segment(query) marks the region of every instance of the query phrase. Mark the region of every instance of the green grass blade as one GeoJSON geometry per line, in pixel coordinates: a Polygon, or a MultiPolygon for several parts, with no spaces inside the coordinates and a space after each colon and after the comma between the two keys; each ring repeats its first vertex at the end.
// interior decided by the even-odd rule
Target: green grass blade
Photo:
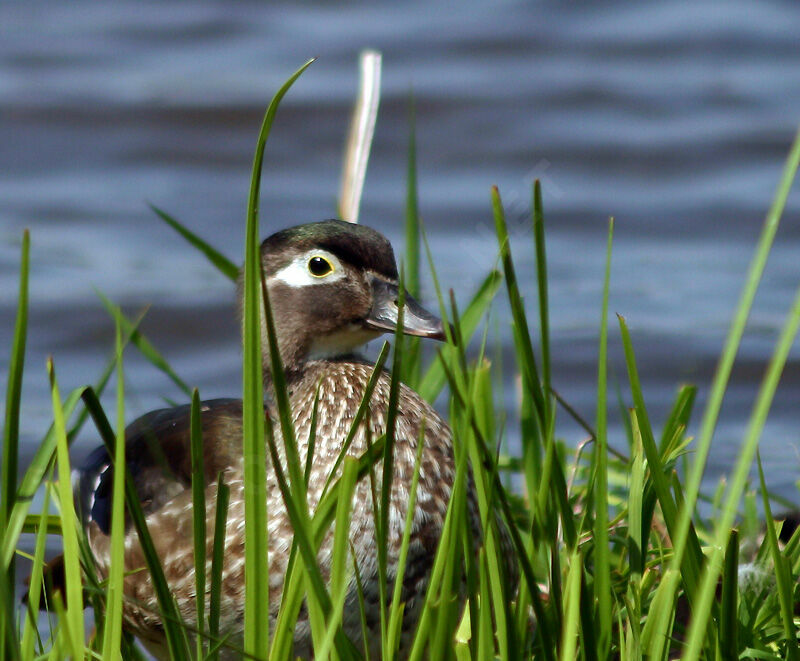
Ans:
{"type": "Polygon", "coordinates": [[[667,568],[656,590],[649,609],[649,613],[642,630],[642,648],[647,651],[647,659],[665,659],[668,651],[672,626],[674,619],[676,592],[681,580],[681,573],[667,568]]]}
{"type": "MultiPolygon", "coordinates": [[[[5,630],[4,633],[5,638],[0,643],[0,656],[15,661],[20,658],[20,649],[16,629],[14,625],[13,618],[9,615],[3,617],[5,630]]],[[[9,603],[14,603],[11,586],[9,586],[5,572],[0,572],[0,598],[4,604],[9,603]]],[[[13,610],[8,612],[13,614],[13,610]]]]}
{"type": "Polygon", "coordinates": [[[191,245],[205,255],[211,264],[215,266],[224,276],[234,282],[238,279],[240,270],[238,266],[194,233],[168,213],[149,203],[150,209],[187,241],[191,245]]]}
{"type": "MultiPolygon", "coordinates": [[[[153,588],[158,600],[162,623],[171,659],[179,661],[190,658],[184,634],[185,628],[174,601],[153,542],[149,532],[138,494],[129,470],[125,466],[125,500],[131,522],[136,530],[148,570],[151,576],[153,588]]],[[[96,395],[91,388],[85,388],[81,396],[111,456],[115,455],[115,435],[96,395]]]]}
{"type": "Polygon", "coordinates": [[[692,468],[686,480],[684,491],[686,504],[681,514],[677,528],[673,534],[674,554],[671,565],[674,570],[680,566],[686,547],[691,519],[699,493],[711,443],[729,378],[745,327],[766,263],[800,160],[800,132],[798,132],[791,147],[774,200],[766,216],[760,237],[747,275],[734,318],[729,329],[724,348],[717,367],[702,420],[692,468]]]}
{"type": "MultiPolygon", "coordinates": [[[[550,618],[544,606],[531,561],[528,555],[525,544],[516,525],[515,517],[504,489],[500,483],[496,471],[491,470],[495,484],[494,488],[499,509],[502,514],[519,560],[525,585],[531,596],[533,609],[538,623],[537,633],[542,639],[543,651],[546,659],[551,660],[555,659],[555,643],[552,637],[550,618]]],[[[492,466],[495,460],[494,456],[488,449],[474,418],[474,412],[471,413],[459,388],[458,382],[446,366],[445,371],[451,386],[452,395],[456,403],[470,415],[470,423],[480,450],[482,454],[481,466],[485,465],[492,466]]],[[[451,496],[451,503],[455,497],[451,496]]],[[[446,542],[441,541],[440,546],[446,542]]],[[[455,485],[452,492],[455,493],[455,485]]]]}
{"type": "MultiPolygon", "coordinates": [[[[119,654],[122,636],[122,623],[125,541],[125,470],[115,470],[113,476],[113,485],[110,554],[111,558],[106,595],[106,614],[103,627],[103,658],[110,659],[119,654]]],[[[125,449],[124,379],[123,374],[121,329],[118,321],[115,328],[117,360],[117,427],[114,451],[114,466],[126,466],[125,449]]]]}
{"type": "MultiPolygon", "coordinates": [[[[19,536],[24,526],[29,509],[35,495],[56,454],[57,438],[55,426],[51,426],[36,452],[19,486],[18,493],[2,541],[2,553],[1,557],[3,570],[7,569],[14,555],[19,536]]],[[[68,419],[82,395],[84,387],[71,392],[63,406],[63,419],[68,419]]]]}
{"type": "Polygon", "coordinates": [[[62,523],[62,534],[66,583],[66,618],[62,623],[68,630],[72,642],[71,651],[74,659],[83,658],[84,625],[83,616],[83,602],[77,531],[77,522],[72,491],[70,461],[63,408],[54,370],[52,358],[48,362],[48,371],[50,379],[55,432],[57,447],[58,492],[62,523]]]}
{"type": "Polygon", "coordinates": [[[424,427],[420,432],[417,442],[417,450],[411,484],[409,488],[408,503],[405,522],[392,594],[392,601],[389,613],[388,640],[393,654],[396,650],[399,640],[403,611],[400,601],[408,551],[415,510],[421,460],[424,447],[424,427]]]}
{"type": "Polygon", "coordinates": [[[720,626],[719,631],[719,644],[721,657],[725,661],[733,661],[739,658],[738,647],[738,591],[739,551],[739,538],[738,531],[734,529],[730,535],[725,555],[725,562],[722,585],[720,626]]]}
{"type": "Polygon", "coordinates": [[[406,174],[407,179],[406,188],[405,213],[405,243],[406,247],[404,268],[406,289],[413,297],[418,298],[421,292],[420,287],[420,258],[419,254],[420,242],[420,228],[417,169],[415,107],[413,94],[409,101],[409,132],[406,174]]]}
{"type": "Polygon", "coordinates": [[[800,327],[800,291],[799,287],[758,394],[727,493],[726,500],[715,527],[712,546],[700,587],[697,607],[693,612],[693,619],[689,630],[687,648],[684,658],[695,659],[699,657],[701,646],[705,639],[707,629],[712,629],[707,624],[715,594],[715,589],[721,566],[720,554],[726,543],[728,533],[736,517],[740,500],[745,487],[761,433],[790,350],[800,327]]]}
{"type": "MultiPolygon", "coordinates": [[[[96,394],[100,396],[103,392],[116,366],[116,346],[112,351],[109,359],[100,376],[95,383],[93,387],[96,394]]],[[[78,435],[84,423],[89,416],[88,412],[85,408],[81,408],[74,422],[68,432],[68,439],[72,440],[78,435]]],[[[145,315],[145,312],[141,312],[137,318],[133,320],[131,327],[124,335],[122,345],[123,349],[128,345],[134,332],[138,330],[139,326],[145,315]]]]}
{"type": "Polygon", "coordinates": [[[549,299],[547,281],[547,266],[543,208],[541,186],[539,179],[534,181],[533,198],[533,225],[535,245],[539,310],[542,366],[542,380],[544,395],[544,419],[549,420],[550,416],[551,401],[550,393],[552,389],[551,378],[550,344],[549,333],[549,299]]]}
{"type": "Polygon", "coordinates": [[[107,311],[129,336],[131,341],[148,361],[170,378],[190,399],[192,390],[174,371],[166,360],[141,332],[128,320],[119,307],[115,305],[101,292],[97,291],[98,295],[107,311]]]}
{"type": "MultiPolygon", "coordinates": [[[[224,474],[220,472],[217,482],[216,495],[215,522],[212,556],[209,608],[209,624],[208,629],[211,640],[219,640],[220,632],[221,603],[222,587],[222,572],[224,564],[225,542],[225,536],[228,508],[230,497],[230,488],[224,483],[224,474]]],[[[219,657],[218,652],[211,651],[208,657],[209,661],[216,661],[219,657]]]]}
{"type": "MultiPolygon", "coordinates": [[[[663,513],[665,524],[671,536],[677,526],[678,508],[672,496],[669,483],[654,438],[641,387],[632,343],[625,319],[618,315],[619,323],[633,400],[636,423],[641,433],[643,448],[656,494],[663,513]]],[[[703,561],[702,552],[693,525],[690,529],[690,553],[685,557],[681,567],[681,575],[690,601],[694,600],[703,561]]]]}
{"type": "MultiPolygon", "coordinates": [[[[27,332],[30,239],[29,232],[25,230],[22,237],[18,301],[14,333],[8,369],[3,436],[2,464],[0,468],[0,538],[5,536],[7,526],[17,494],[18,455],[19,451],[19,417],[27,332]]],[[[15,564],[12,557],[6,568],[9,602],[5,603],[6,613],[14,612],[15,564]]],[[[4,618],[0,626],[0,646],[4,645],[6,628],[11,626],[10,618],[4,618]]]]}
{"type": "Polygon", "coordinates": [[[244,280],[244,344],[243,367],[243,431],[245,482],[249,487],[245,492],[245,596],[244,635],[245,651],[265,658],[269,650],[269,607],[269,574],[266,498],[266,464],[261,343],[262,298],[260,288],[262,280],[259,244],[258,216],[262,168],[266,144],[279,104],[292,85],[313,60],[309,60],[288,79],[273,97],[264,116],[257,142],[253,162],[247,211],[244,280]]]}
{"type": "MultiPolygon", "coordinates": [[[[48,525],[43,522],[37,528],[33,565],[31,571],[28,595],[28,605],[22,639],[20,646],[20,656],[24,659],[32,659],[34,655],[34,645],[37,641],[41,644],[41,640],[38,629],[37,621],[43,585],[44,558],[48,531],[48,525]]],[[[52,481],[48,481],[45,486],[42,508],[43,512],[49,512],[52,485],[52,481]]]]}
{"type": "Polygon", "coordinates": [[[663,456],[670,443],[680,434],[685,431],[688,426],[697,392],[697,386],[682,386],[665,424],[663,430],[659,446],[659,450],[663,456]]]}
{"type": "Polygon", "coordinates": [[[634,442],[630,467],[630,477],[627,507],[628,511],[628,561],[631,573],[630,582],[637,591],[645,567],[647,536],[649,528],[645,529],[643,525],[643,500],[645,477],[645,459],[643,450],[641,433],[635,413],[631,413],[631,419],[634,442]]]}
{"type": "Polygon", "coordinates": [[[192,492],[193,529],[196,607],[197,619],[196,653],[199,660],[203,657],[205,624],[206,567],[206,509],[205,490],[206,486],[202,428],[200,413],[200,399],[198,390],[195,388],[192,393],[190,417],[190,431],[192,478],[191,482],[192,492]]]}
{"type": "Polygon", "coordinates": [[[767,542],[769,547],[773,563],[784,635],[786,660],[795,661],[800,657],[797,641],[797,630],[794,620],[794,589],[796,581],[792,575],[791,566],[788,559],[780,550],[775,530],[775,523],[773,519],[760,456],[757,456],[757,461],[764,513],[767,542]]]}
{"type": "Polygon", "coordinates": [[[595,512],[594,532],[595,548],[595,569],[594,594],[598,609],[600,627],[597,640],[599,658],[608,657],[611,643],[612,614],[608,524],[608,461],[607,438],[607,330],[608,304],[614,221],[609,219],[605,270],[602,299],[598,361],[598,383],[596,437],[594,458],[595,512]]]}
{"type": "MultiPolygon", "coordinates": [[[[420,278],[420,223],[418,197],[414,100],[412,95],[410,100],[409,119],[409,132],[405,216],[405,248],[403,268],[405,276],[404,280],[406,288],[411,296],[418,299],[421,295],[420,278]]],[[[404,356],[402,381],[413,387],[418,386],[421,372],[421,338],[409,337],[406,341],[404,356]]]]}
{"type": "Polygon", "coordinates": [[[350,551],[349,537],[350,527],[351,509],[358,471],[358,461],[353,457],[347,457],[344,462],[340,487],[340,493],[337,509],[333,548],[331,555],[330,590],[333,605],[332,616],[327,624],[320,647],[315,649],[315,658],[327,659],[335,640],[338,629],[341,625],[350,576],[348,570],[348,555],[350,551]]]}
{"type": "Polygon", "coordinates": [[[565,602],[560,651],[561,659],[577,659],[576,648],[580,619],[579,615],[581,584],[580,580],[583,560],[577,550],[571,554],[565,589],[565,602]]]}
{"type": "MultiPolygon", "coordinates": [[[[474,471],[474,481],[484,533],[484,550],[483,562],[488,578],[485,592],[482,588],[483,601],[489,600],[498,632],[497,638],[499,654],[503,658],[513,658],[517,656],[514,629],[510,624],[512,620],[509,605],[512,597],[505,579],[505,569],[501,564],[506,562],[497,531],[495,512],[496,465],[492,465],[489,471],[474,471]]],[[[474,413],[477,425],[484,439],[493,437],[494,417],[490,411],[492,399],[491,390],[491,377],[488,365],[479,363],[472,374],[469,410],[474,413]]],[[[483,459],[481,450],[475,437],[471,434],[466,436],[470,441],[469,446],[470,458],[473,466],[480,465],[483,459]]],[[[483,603],[483,610],[489,611],[489,603],[483,603]]]]}
{"type": "MultiPolygon", "coordinates": [[[[467,339],[471,338],[481,322],[485,319],[487,311],[497,292],[502,281],[502,275],[496,271],[492,271],[482,283],[466,308],[461,319],[461,333],[467,339]]],[[[437,360],[431,364],[419,383],[417,391],[423,399],[430,402],[436,399],[447,381],[441,362],[437,360]]],[[[434,280],[437,295],[441,301],[441,292],[436,279],[432,256],[424,234],[423,233],[428,260],[434,280]]],[[[440,306],[444,312],[444,306],[440,302],[440,306]]],[[[449,353],[447,347],[443,349],[449,353]]]]}
{"type": "Polygon", "coordinates": [[[329,487],[338,471],[339,467],[351,445],[353,440],[361,425],[362,421],[367,414],[371,402],[372,394],[383,371],[383,367],[388,356],[389,348],[388,342],[385,342],[382,347],[366,385],[364,393],[351,425],[347,436],[344,441],[340,452],[331,470],[324,487],[322,493],[327,495],[329,487]]]}
{"type": "Polygon", "coordinates": [[[376,529],[381,627],[383,658],[390,658],[388,643],[388,617],[387,606],[389,602],[388,587],[388,547],[390,536],[390,517],[394,471],[395,424],[397,417],[397,413],[404,342],[403,332],[405,296],[404,271],[401,269],[397,304],[398,312],[395,333],[393,360],[386,419],[386,430],[381,485],[379,514],[376,529]]]}
{"type": "Polygon", "coordinates": [[[539,420],[547,419],[545,413],[544,395],[542,391],[532,345],[526,317],[510,249],[510,241],[506,224],[504,212],[498,188],[493,186],[491,193],[496,232],[498,241],[515,331],[519,339],[521,352],[520,360],[523,378],[526,382],[533,398],[539,420]]]}

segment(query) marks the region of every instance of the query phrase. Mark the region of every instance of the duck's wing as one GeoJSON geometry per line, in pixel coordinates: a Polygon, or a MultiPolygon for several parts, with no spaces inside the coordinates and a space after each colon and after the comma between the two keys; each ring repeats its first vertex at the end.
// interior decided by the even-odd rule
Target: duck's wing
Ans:
{"type": "MultiPolygon", "coordinates": [[[[184,405],[150,412],[135,420],[126,429],[126,463],[145,514],[157,511],[167,502],[191,486],[192,474],[191,466],[190,405],[184,405]]],[[[205,484],[216,481],[218,474],[237,464],[242,457],[242,401],[237,399],[216,399],[201,402],[200,412],[204,451],[205,484]]],[[[79,472],[76,498],[84,525],[94,521],[104,534],[109,534],[111,522],[111,502],[114,469],[107,449],[102,445],[89,455],[79,472]]]]}

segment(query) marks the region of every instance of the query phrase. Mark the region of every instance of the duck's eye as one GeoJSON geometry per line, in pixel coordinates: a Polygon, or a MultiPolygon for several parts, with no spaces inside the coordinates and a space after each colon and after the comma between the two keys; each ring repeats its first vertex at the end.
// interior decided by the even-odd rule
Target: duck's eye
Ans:
{"type": "Polygon", "coordinates": [[[311,274],[316,277],[323,277],[333,272],[334,268],[330,261],[321,256],[318,255],[311,258],[308,263],[308,269],[311,274]]]}

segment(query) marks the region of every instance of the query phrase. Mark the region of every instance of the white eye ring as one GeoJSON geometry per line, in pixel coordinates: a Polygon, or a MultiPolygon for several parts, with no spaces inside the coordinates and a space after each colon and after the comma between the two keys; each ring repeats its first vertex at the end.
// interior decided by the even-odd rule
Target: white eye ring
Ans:
{"type": "Polygon", "coordinates": [[[288,286],[295,288],[326,284],[345,277],[345,271],[337,257],[325,250],[315,249],[298,256],[272,276],[270,280],[279,281],[288,286]],[[311,271],[311,261],[317,258],[323,260],[331,269],[318,276],[311,271]]]}

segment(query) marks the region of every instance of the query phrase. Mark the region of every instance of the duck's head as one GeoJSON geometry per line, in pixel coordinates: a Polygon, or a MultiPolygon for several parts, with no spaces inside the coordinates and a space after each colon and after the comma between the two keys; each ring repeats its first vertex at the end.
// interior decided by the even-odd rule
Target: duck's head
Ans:
{"type": "MultiPolygon", "coordinates": [[[[298,369],[306,360],[327,359],[352,353],[358,347],[386,332],[394,332],[397,324],[399,287],[396,263],[391,245],[385,237],[371,228],[338,220],[326,220],[285,229],[270,236],[261,244],[261,257],[282,360],[288,370],[298,369]]],[[[403,324],[405,334],[444,340],[442,322],[423,308],[406,293],[403,324]]],[[[270,363],[266,325],[262,322],[262,350],[266,369],[270,363]]]]}

